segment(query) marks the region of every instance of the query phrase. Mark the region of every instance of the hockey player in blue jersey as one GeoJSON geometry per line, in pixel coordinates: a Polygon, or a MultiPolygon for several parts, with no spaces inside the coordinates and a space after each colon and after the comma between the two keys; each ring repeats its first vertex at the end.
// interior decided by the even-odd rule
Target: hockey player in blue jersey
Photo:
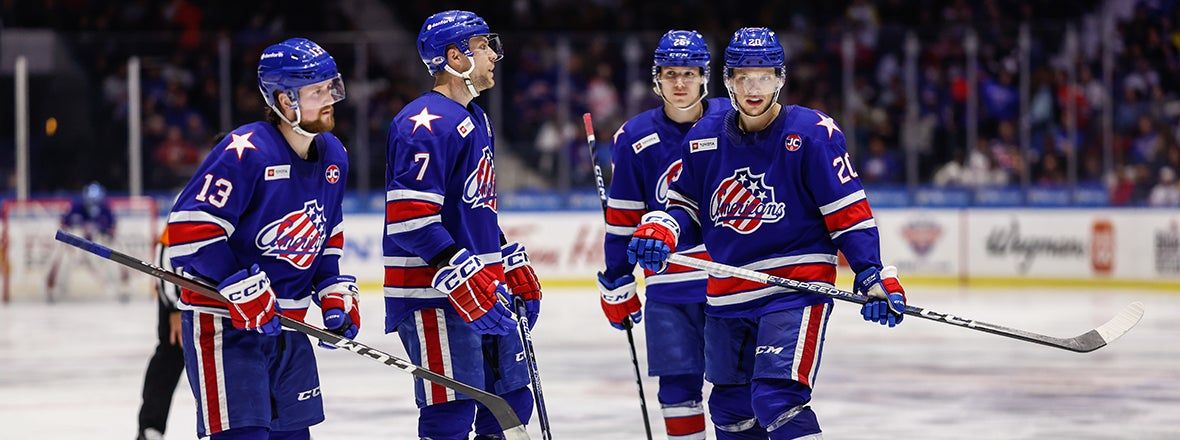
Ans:
{"type": "MultiPolygon", "coordinates": [[[[515,315],[502,302],[512,296],[525,301],[529,325],[535,324],[540,309],[541,289],[522,245],[507,241],[499,227],[494,162],[494,133],[486,113],[472,100],[494,85],[494,68],[503,55],[498,38],[483,19],[468,11],[445,11],[426,18],[417,39],[418,53],[435,83],[432,89],[405,106],[391,121],[387,138],[386,213],[383,247],[385,272],[386,332],[396,332],[413,363],[504,397],[525,424],[532,414],[533,399],[515,315]]],[[[502,430],[490,412],[467,396],[418,378],[415,382],[416,403],[419,409],[418,437],[436,440],[467,439],[474,423],[477,439],[501,438],[502,430]]]]}
{"type": "MultiPolygon", "coordinates": [[[[734,110],[702,119],[689,132],[682,147],[683,169],[668,194],[667,211],[646,213],[628,246],[629,255],[647,269],[664,271],[668,254],[678,249],[680,243],[702,239],[714,261],[803,281],[834,284],[838,250],[843,252],[855,274],[854,290],[877,298],[861,307],[864,319],[893,327],[902,321],[905,297],[894,267],[880,263],[878,232],[864,192],[846,152],[843,134],[832,118],[814,109],[777,104],[778,93],[785,82],[785,55],[774,33],[766,28],[742,28],[735,33],[726,50],[724,78],[734,110]]],[[[819,421],[808,405],[821,359],[825,328],[833,304],[830,298],[732,278],[708,278],[705,333],[706,377],[713,385],[709,411],[719,439],[820,439],[819,421]]]]}
{"type": "MultiPolygon", "coordinates": [[[[653,91],[664,100],[661,106],[643,112],[624,123],[614,135],[612,148],[613,172],[606,209],[605,270],[597,275],[602,308],[612,326],[623,330],[626,320],[638,325],[643,316],[633,273],[635,264],[627,259],[627,245],[641,218],[646,212],[662,210],[666,203],[668,190],[681,171],[681,146],[683,138],[693,124],[707,114],[721,113],[730,107],[726,99],[720,98],[706,100],[710,55],[704,37],[696,31],[675,30],[665,33],[655,48],[652,72],[653,91]]],[[[678,439],[704,439],[705,425],[702,397],[704,366],[705,272],[674,265],[662,273],[646,272],[647,349],[648,375],[659,377],[658,397],[663,413],[667,436],[678,439]]],[[[680,253],[699,258],[708,258],[703,246],[685,239],[680,244],[680,253]]]]}
{"type": "Polygon", "coordinates": [[[348,169],[347,151],[330,131],[335,125],[333,104],[344,98],[344,86],[333,58],[315,42],[294,37],[265,49],[259,59],[258,84],[268,108],[267,120],[239,126],[215,146],[179,196],[169,216],[167,229],[173,266],[185,274],[214,283],[229,303],[208,299],[192,291],[182,290],[181,301],[185,368],[197,405],[197,434],[214,439],[309,439],[309,428],[325,419],[317,369],[308,336],[280,328],[277,313],[301,320],[314,300],[320,307],[326,329],[353,339],[361,325],[354,277],[340,273],[339,260],[343,254],[342,203],[348,169]]]}
{"type": "MultiPolygon", "coordinates": [[[[68,210],[61,218],[60,225],[62,229],[91,240],[110,243],[115,239],[117,221],[104,187],[97,182],[92,182],[84,186],[81,197],[71,200],[68,210]]],[[[107,288],[118,290],[117,295],[123,301],[127,300],[126,272],[110,265],[93,265],[91,259],[85,258],[75,261],[78,254],[72,251],[54,253],[46,279],[47,297],[50,302],[57,301],[63,292],[61,280],[62,267],[73,269],[77,266],[89,267],[98,272],[107,288]]]]}

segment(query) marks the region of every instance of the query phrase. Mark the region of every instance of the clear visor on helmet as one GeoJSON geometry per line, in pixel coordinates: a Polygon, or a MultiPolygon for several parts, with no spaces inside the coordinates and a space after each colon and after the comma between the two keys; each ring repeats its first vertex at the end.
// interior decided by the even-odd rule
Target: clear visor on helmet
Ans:
{"type": "Polygon", "coordinates": [[[658,69],[657,78],[665,87],[669,87],[683,81],[687,85],[694,85],[699,83],[703,78],[699,68],[695,67],[663,67],[658,69]]]}
{"type": "Polygon", "coordinates": [[[344,99],[346,95],[343,81],[339,74],[331,79],[304,86],[299,89],[298,101],[301,108],[314,110],[320,108],[331,105],[344,99]]]}
{"type": "Polygon", "coordinates": [[[777,91],[783,84],[784,78],[776,74],[772,71],[756,72],[736,72],[730,77],[726,79],[727,84],[733,92],[740,94],[751,95],[768,94],[777,91]]]}
{"type": "Polygon", "coordinates": [[[504,56],[504,54],[499,35],[494,33],[479,35],[473,36],[469,42],[469,47],[473,54],[485,53],[490,50],[497,55],[494,61],[500,61],[504,56]]]}

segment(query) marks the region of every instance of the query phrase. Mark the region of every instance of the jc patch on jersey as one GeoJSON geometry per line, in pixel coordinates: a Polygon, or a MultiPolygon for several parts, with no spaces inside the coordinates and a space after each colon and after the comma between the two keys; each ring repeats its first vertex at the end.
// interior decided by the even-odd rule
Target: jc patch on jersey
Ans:
{"type": "Polygon", "coordinates": [[[495,182],[495,173],[492,153],[489,147],[484,147],[481,158],[474,170],[470,173],[465,182],[464,188],[463,201],[471,204],[472,208],[485,207],[497,213],[497,198],[495,182]]]}
{"type": "Polygon", "coordinates": [[[291,212],[261,229],[256,237],[256,246],[263,251],[263,255],[271,256],[289,263],[299,270],[305,270],[310,267],[319,253],[326,238],[326,220],[323,208],[316,199],[306,201],[302,209],[291,212]]]}
{"type": "Polygon", "coordinates": [[[765,184],[765,173],[753,174],[748,166],[737,170],[730,176],[719,183],[711,198],[710,217],[715,226],[723,226],[742,234],[749,234],[755,231],[764,223],[775,223],[785,216],[785,203],[776,201],[774,188],[765,184]]]}

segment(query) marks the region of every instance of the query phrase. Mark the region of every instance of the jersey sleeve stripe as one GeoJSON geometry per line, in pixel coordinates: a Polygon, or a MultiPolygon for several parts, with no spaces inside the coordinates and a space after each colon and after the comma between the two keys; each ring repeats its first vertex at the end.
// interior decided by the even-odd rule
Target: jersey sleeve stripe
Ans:
{"type": "Polygon", "coordinates": [[[825,215],[824,220],[826,228],[830,232],[842,230],[873,217],[869,204],[867,199],[862,199],[841,209],[825,215]]]}
{"type": "Polygon", "coordinates": [[[326,247],[338,249],[343,248],[344,244],[344,236],[343,232],[337,232],[328,239],[326,243],[326,247]]]}
{"type": "Polygon", "coordinates": [[[627,210],[612,208],[608,207],[606,211],[606,223],[617,226],[634,226],[638,225],[645,211],[639,210],[627,210]]]}
{"type": "Polygon", "coordinates": [[[202,248],[213,243],[227,240],[227,238],[223,236],[218,236],[218,237],[207,240],[182,244],[173,245],[169,247],[169,253],[172,258],[186,256],[197,252],[202,248]]]}
{"type": "Polygon", "coordinates": [[[669,202],[675,201],[694,210],[699,209],[699,204],[695,201],[688,197],[674,190],[669,190],[667,195],[669,202]]]}
{"type": "Polygon", "coordinates": [[[425,201],[440,205],[444,204],[445,197],[440,194],[423,191],[404,189],[387,190],[386,201],[389,202],[400,200],[418,200],[425,201]]]}
{"type": "Polygon", "coordinates": [[[820,212],[825,216],[841,209],[858,201],[866,198],[864,190],[859,190],[832,202],[819,207],[820,212]]]}
{"type": "Polygon", "coordinates": [[[637,227],[631,226],[632,227],[616,226],[608,224],[606,226],[606,233],[613,235],[630,237],[636,231],[637,227]]]}
{"type": "Polygon", "coordinates": [[[408,267],[422,267],[427,266],[426,261],[417,257],[395,256],[385,256],[383,259],[383,266],[408,267]]]}
{"type": "Polygon", "coordinates": [[[211,223],[189,223],[170,223],[167,227],[169,239],[173,245],[183,244],[204,241],[219,237],[227,237],[223,228],[219,225],[211,223]]]}
{"type": "Polygon", "coordinates": [[[834,240],[839,237],[846,233],[858,230],[868,229],[877,227],[874,219],[870,218],[847,228],[837,231],[831,232],[831,239],[834,240]]]}
{"type": "Polygon", "coordinates": [[[383,292],[385,297],[390,298],[403,298],[428,299],[447,298],[446,294],[434,288],[408,288],[384,287],[383,292]]]}
{"type": "Polygon", "coordinates": [[[441,211],[442,206],[434,203],[414,200],[400,200],[386,203],[386,212],[385,219],[387,223],[393,223],[439,214],[441,211]]]}
{"type": "Polygon", "coordinates": [[[622,209],[627,210],[644,210],[647,208],[645,202],[641,201],[629,200],[624,199],[608,198],[607,203],[608,208],[622,209]]]}
{"type": "Polygon", "coordinates": [[[235,228],[231,222],[203,211],[178,211],[170,214],[168,220],[168,224],[177,223],[186,223],[190,222],[199,223],[203,222],[216,224],[224,230],[227,237],[233,235],[235,228]]]}
{"type": "Polygon", "coordinates": [[[432,224],[441,222],[441,215],[433,215],[431,216],[423,217],[396,223],[391,223],[386,226],[386,234],[389,235],[413,231],[417,230],[432,224]]]}
{"type": "Polygon", "coordinates": [[[437,269],[430,267],[390,267],[386,266],[384,270],[384,286],[389,287],[406,288],[410,287],[423,288],[431,288],[434,275],[437,273],[437,269]]]}

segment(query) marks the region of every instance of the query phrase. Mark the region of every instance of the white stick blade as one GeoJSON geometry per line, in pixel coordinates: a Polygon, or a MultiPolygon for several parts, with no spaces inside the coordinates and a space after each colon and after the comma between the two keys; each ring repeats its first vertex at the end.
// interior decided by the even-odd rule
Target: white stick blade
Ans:
{"type": "Polygon", "coordinates": [[[1139,323],[1144,313],[1144,305],[1140,302],[1133,302],[1127,306],[1116,316],[1106,323],[1095,329],[1106,343],[1109,344],[1126,333],[1139,323]]]}

